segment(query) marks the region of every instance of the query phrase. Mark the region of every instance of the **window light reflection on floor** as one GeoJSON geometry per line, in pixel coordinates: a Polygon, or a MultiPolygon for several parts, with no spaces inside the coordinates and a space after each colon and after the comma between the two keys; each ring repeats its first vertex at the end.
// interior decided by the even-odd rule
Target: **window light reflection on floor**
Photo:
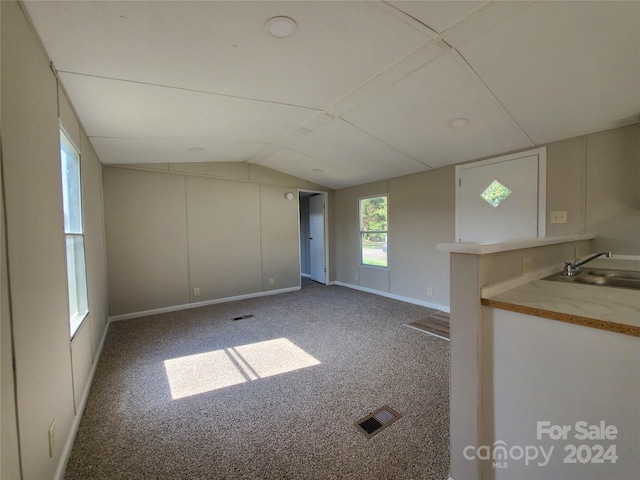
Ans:
{"type": "Polygon", "coordinates": [[[164,365],[172,397],[175,400],[247,382],[309,367],[320,364],[318,360],[297,346],[285,337],[271,340],[166,360],[164,365]]]}

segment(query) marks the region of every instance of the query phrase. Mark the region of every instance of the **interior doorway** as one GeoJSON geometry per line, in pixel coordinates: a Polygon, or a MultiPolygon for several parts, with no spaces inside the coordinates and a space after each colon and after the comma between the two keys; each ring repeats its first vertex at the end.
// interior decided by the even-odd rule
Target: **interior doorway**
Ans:
{"type": "Polygon", "coordinates": [[[300,273],[305,282],[301,281],[301,287],[305,285],[307,280],[326,285],[328,276],[327,231],[326,218],[327,192],[299,190],[298,194],[299,202],[299,227],[300,249],[300,273]]]}

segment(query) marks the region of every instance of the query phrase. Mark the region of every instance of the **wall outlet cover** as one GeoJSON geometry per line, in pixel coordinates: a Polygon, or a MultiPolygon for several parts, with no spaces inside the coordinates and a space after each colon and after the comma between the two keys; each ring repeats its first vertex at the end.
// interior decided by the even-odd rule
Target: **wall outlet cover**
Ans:
{"type": "Polygon", "coordinates": [[[550,221],[552,224],[567,223],[567,211],[552,211],[550,221]]]}

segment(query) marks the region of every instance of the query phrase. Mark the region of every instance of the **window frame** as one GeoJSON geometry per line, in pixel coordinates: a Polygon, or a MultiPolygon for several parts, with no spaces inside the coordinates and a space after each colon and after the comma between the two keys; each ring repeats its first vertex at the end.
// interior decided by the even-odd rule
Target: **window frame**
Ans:
{"type": "Polygon", "coordinates": [[[69,320],[70,338],[73,338],[89,314],[89,304],[85,234],[84,225],[82,183],[82,164],[80,150],[60,124],[60,161],[63,220],[63,232],[64,236],[67,282],[67,301],[69,320]],[[74,162],[74,186],[77,190],[75,199],[70,198],[74,195],[68,181],[71,176],[67,174],[65,158],[70,155],[74,162]],[[76,216],[76,222],[72,222],[70,216],[76,216]]]}
{"type": "Polygon", "coordinates": [[[389,194],[387,193],[358,197],[358,219],[359,241],[359,266],[362,267],[378,268],[383,269],[389,269],[388,241],[389,235],[389,194]],[[386,230],[363,230],[363,221],[362,202],[369,199],[378,198],[382,198],[383,196],[386,200],[387,217],[386,220],[386,230]],[[384,234],[387,243],[386,260],[386,265],[379,265],[364,263],[363,252],[364,254],[364,235],[368,234],[384,234]]]}

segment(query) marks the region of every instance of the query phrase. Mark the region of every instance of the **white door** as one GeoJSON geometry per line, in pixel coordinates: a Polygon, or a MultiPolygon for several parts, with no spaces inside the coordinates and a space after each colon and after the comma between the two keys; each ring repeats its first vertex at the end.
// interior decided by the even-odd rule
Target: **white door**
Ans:
{"type": "Polygon", "coordinates": [[[310,276],[312,280],[325,284],[325,243],[324,212],[325,208],[324,203],[324,195],[320,194],[309,198],[309,220],[310,256],[310,276]]]}
{"type": "Polygon", "coordinates": [[[458,173],[457,220],[457,241],[497,241],[544,236],[545,212],[544,171],[544,156],[537,150],[456,167],[458,173]]]}

